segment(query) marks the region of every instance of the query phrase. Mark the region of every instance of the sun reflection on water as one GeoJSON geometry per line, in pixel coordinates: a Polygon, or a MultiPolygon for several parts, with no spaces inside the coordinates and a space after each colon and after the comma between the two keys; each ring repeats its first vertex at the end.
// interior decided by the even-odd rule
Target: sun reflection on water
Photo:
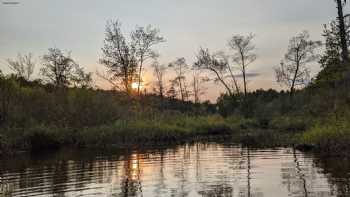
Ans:
{"type": "MultiPolygon", "coordinates": [[[[233,145],[207,144],[196,144],[180,146],[174,148],[150,151],[138,150],[113,153],[113,156],[94,156],[89,153],[87,159],[80,155],[68,156],[69,159],[44,159],[38,162],[24,160],[25,164],[14,159],[12,163],[8,161],[0,163],[0,195],[15,196],[83,196],[87,195],[94,196],[152,196],[156,197],[167,196],[220,196],[243,197],[248,196],[261,197],[265,196],[272,197],[289,196],[294,197],[306,195],[313,196],[334,197],[339,195],[348,196],[347,190],[343,190],[347,184],[339,185],[339,179],[335,182],[330,175],[321,174],[325,172],[314,165],[320,166],[322,162],[311,156],[286,148],[274,150],[255,150],[233,145]]],[[[350,169],[344,169],[345,175],[350,169]]],[[[330,165],[334,163],[326,163],[330,165]]]]}

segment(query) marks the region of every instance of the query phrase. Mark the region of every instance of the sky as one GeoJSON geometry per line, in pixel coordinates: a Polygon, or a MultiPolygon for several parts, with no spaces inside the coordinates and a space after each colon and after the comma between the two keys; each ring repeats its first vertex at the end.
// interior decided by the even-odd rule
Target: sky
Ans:
{"type": "MultiPolygon", "coordinates": [[[[229,52],[227,42],[232,35],[239,34],[245,35],[251,33],[255,35],[254,41],[258,58],[248,69],[248,73],[258,73],[259,75],[249,79],[249,90],[274,88],[281,89],[275,81],[273,67],[277,66],[286,52],[289,39],[304,30],[308,30],[313,40],[322,40],[322,33],[323,25],[336,18],[336,7],[333,0],[58,0],[6,0],[6,2],[16,1],[20,3],[15,5],[4,4],[5,0],[0,0],[0,68],[5,74],[9,72],[6,63],[6,58],[15,58],[18,53],[32,53],[36,56],[37,68],[37,76],[40,65],[40,56],[46,53],[48,48],[57,47],[65,51],[71,51],[74,59],[89,72],[103,71],[104,67],[98,63],[103,43],[105,27],[108,20],[120,19],[123,31],[127,34],[137,26],[145,26],[150,24],[158,28],[166,41],[155,48],[161,55],[159,59],[160,63],[166,64],[180,57],[185,57],[188,64],[192,64],[200,47],[208,48],[212,51],[222,50],[229,52]]],[[[213,101],[224,90],[217,84],[207,84],[207,94],[201,99],[209,99],[213,101]]],[[[320,69],[316,63],[309,65],[314,74],[320,69]]],[[[96,78],[96,83],[103,88],[108,88],[107,84],[96,78]]],[[[147,67],[146,80],[151,81],[152,71],[147,67]]],[[[346,12],[350,12],[347,7],[346,12]]]]}

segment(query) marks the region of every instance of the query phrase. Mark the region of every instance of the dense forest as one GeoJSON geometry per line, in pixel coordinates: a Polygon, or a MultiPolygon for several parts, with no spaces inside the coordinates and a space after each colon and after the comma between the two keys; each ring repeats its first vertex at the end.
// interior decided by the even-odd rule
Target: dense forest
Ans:
{"type": "Polygon", "coordinates": [[[230,136],[235,140],[251,146],[274,146],[293,145],[303,149],[312,148],[327,154],[347,154],[340,151],[350,148],[350,64],[348,47],[350,43],[349,33],[350,27],[349,17],[343,15],[343,7],[346,2],[337,0],[338,18],[324,26],[323,36],[325,41],[312,41],[307,31],[303,31],[291,38],[284,57],[271,72],[275,72],[276,80],[286,90],[278,91],[271,89],[250,91],[248,86],[249,70],[251,65],[257,58],[255,52],[254,35],[233,35],[227,43],[231,53],[213,52],[206,48],[200,48],[196,53],[196,61],[191,65],[186,62],[185,58],[178,58],[166,65],[158,61],[159,54],[153,47],[166,41],[158,29],[150,25],[146,27],[138,27],[128,35],[123,34],[121,22],[117,20],[107,21],[104,43],[101,50],[100,65],[104,72],[89,73],[74,59],[72,54],[57,48],[50,48],[40,59],[40,77],[34,79],[33,72],[38,66],[32,54],[20,55],[14,59],[7,59],[8,67],[14,72],[9,74],[0,73],[0,153],[11,153],[21,150],[32,150],[58,148],[63,146],[86,147],[96,147],[134,145],[144,145],[150,143],[176,143],[213,136],[226,138],[230,136]],[[217,100],[215,104],[202,100],[206,90],[204,84],[214,83],[224,88],[225,92],[217,100]],[[152,84],[147,84],[144,80],[145,67],[152,70],[154,78],[152,84]],[[111,85],[111,90],[101,89],[95,85],[93,78],[107,82],[111,85]],[[311,76],[309,66],[315,63],[320,64],[322,69],[316,76],[311,76]],[[171,71],[173,78],[165,77],[171,71]]]}

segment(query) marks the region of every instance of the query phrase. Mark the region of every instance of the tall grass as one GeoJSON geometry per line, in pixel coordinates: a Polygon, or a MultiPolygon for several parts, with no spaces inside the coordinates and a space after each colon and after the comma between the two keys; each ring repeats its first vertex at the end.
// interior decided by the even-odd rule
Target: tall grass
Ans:
{"type": "Polygon", "coordinates": [[[63,146],[77,146],[84,147],[89,146],[100,147],[112,145],[129,145],[136,144],[140,145],[150,143],[174,143],[196,137],[200,136],[219,135],[224,135],[231,134],[232,130],[229,123],[225,119],[220,116],[213,115],[209,116],[189,116],[182,114],[183,115],[147,118],[139,118],[124,120],[118,120],[111,124],[107,124],[99,126],[80,128],[81,129],[65,127],[47,126],[42,125],[24,129],[2,129],[0,139],[0,150],[7,150],[28,149],[39,150],[57,148],[63,146]]]}
{"type": "MultiPolygon", "coordinates": [[[[182,142],[188,140],[210,136],[224,136],[231,135],[234,141],[254,146],[266,146],[290,144],[293,138],[290,133],[285,133],[286,128],[300,128],[292,126],[292,119],[280,122],[278,128],[276,123],[272,126],[280,129],[262,129],[259,121],[252,119],[248,119],[238,116],[224,117],[217,115],[197,116],[181,114],[169,114],[165,113],[151,116],[140,115],[133,118],[116,120],[112,123],[105,124],[98,126],[91,126],[79,128],[67,127],[61,127],[46,125],[41,125],[32,127],[25,129],[15,129],[13,128],[1,131],[3,137],[0,137],[0,149],[7,150],[27,149],[40,150],[56,148],[64,146],[91,147],[103,147],[113,145],[119,146],[130,145],[157,144],[165,144],[182,142]]],[[[296,125],[302,124],[297,121],[296,125]]]]}
{"type": "Polygon", "coordinates": [[[301,142],[313,145],[320,151],[327,154],[343,154],[349,152],[350,144],[350,124],[349,120],[344,118],[340,119],[336,119],[333,117],[327,120],[319,122],[307,131],[301,136],[301,142]]]}
{"type": "Polygon", "coordinates": [[[219,116],[201,116],[197,117],[193,116],[186,116],[184,115],[171,118],[142,119],[130,120],[119,120],[112,124],[93,128],[89,128],[79,131],[80,138],[80,142],[85,145],[119,144],[146,143],[166,143],[184,140],[197,136],[210,135],[221,135],[230,134],[231,130],[229,126],[223,118],[219,116]]]}
{"type": "Polygon", "coordinates": [[[312,120],[306,116],[301,117],[295,116],[282,116],[274,118],[270,121],[269,128],[279,131],[280,131],[301,132],[306,130],[308,126],[312,124],[312,120]]]}

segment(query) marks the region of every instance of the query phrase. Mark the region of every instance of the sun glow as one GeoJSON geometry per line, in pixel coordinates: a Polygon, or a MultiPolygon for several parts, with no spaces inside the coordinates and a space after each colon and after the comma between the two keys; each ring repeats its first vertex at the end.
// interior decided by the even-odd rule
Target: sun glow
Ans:
{"type": "MultiPolygon", "coordinates": [[[[139,85],[138,82],[133,82],[131,85],[132,89],[137,90],[139,85]]],[[[141,82],[140,87],[140,89],[143,89],[143,85],[141,82]]]]}
{"type": "MultiPolygon", "coordinates": [[[[132,89],[138,89],[138,83],[137,82],[133,82],[131,86],[132,86],[132,89]]],[[[140,87],[141,89],[141,86],[140,87]]]]}

